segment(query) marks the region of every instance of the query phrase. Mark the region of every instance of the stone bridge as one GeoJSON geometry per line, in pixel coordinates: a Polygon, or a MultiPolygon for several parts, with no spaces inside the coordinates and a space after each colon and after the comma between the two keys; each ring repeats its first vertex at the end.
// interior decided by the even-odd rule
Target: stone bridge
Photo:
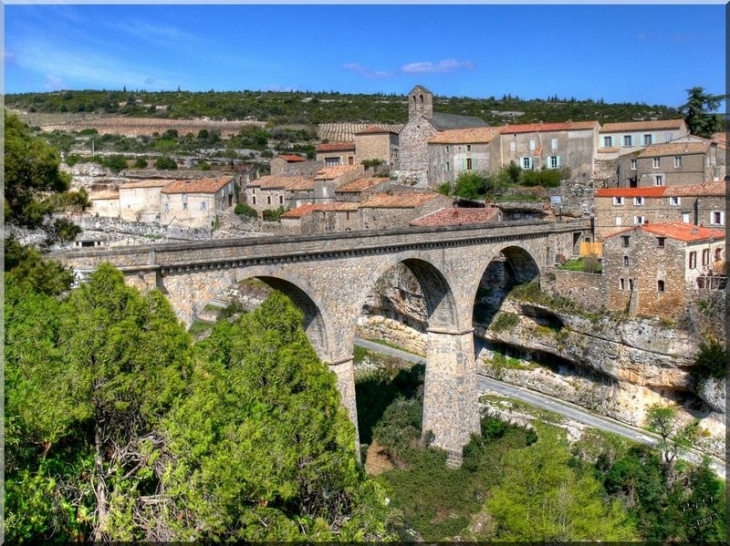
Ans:
{"type": "Polygon", "coordinates": [[[50,256],[84,274],[106,261],[123,270],[129,283],[143,290],[158,288],[167,295],[179,318],[189,326],[199,311],[229,288],[254,277],[287,294],[304,312],[305,329],[318,355],[336,375],[343,402],[357,427],[353,363],[357,321],[368,296],[382,276],[398,263],[407,266],[420,283],[428,313],[426,373],[424,392],[423,432],[433,432],[433,444],[446,450],[453,465],[461,462],[461,450],[472,434],[480,431],[472,318],[476,294],[485,271],[493,259],[506,260],[519,282],[538,278],[543,267],[553,265],[557,255],[572,256],[585,237],[592,236],[588,219],[558,223],[534,222],[508,222],[481,227],[467,226],[336,233],[321,235],[232,239],[73,251],[50,256]]]}

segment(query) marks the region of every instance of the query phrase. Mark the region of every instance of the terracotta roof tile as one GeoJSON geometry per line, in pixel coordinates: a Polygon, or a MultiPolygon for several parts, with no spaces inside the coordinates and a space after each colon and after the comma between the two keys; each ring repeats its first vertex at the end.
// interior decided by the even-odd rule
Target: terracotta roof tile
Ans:
{"type": "Polygon", "coordinates": [[[646,130],[677,129],[681,128],[685,121],[681,119],[675,119],[673,120],[660,120],[646,121],[609,123],[603,124],[598,133],[604,133],[627,132],[646,130]]]}
{"type": "Polygon", "coordinates": [[[433,136],[428,142],[430,144],[449,144],[472,143],[489,143],[495,136],[499,135],[499,129],[492,127],[478,127],[476,128],[468,128],[445,130],[433,136]]]}
{"type": "Polygon", "coordinates": [[[716,240],[725,238],[725,232],[721,230],[713,229],[682,222],[674,222],[670,223],[645,224],[618,231],[605,236],[605,238],[610,238],[633,231],[639,230],[665,237],[690,243],[703,241],[712,238],[716,240]]]}
{"type": "Polygon", "coordinates": [[[685,154],[705,154],[712,142],[708,140],[703,142],[673,142],[651,145],[646,148],[640,153],[638,157],[675,156],[685,154]]]}
{"type": "Polygon", "coordinates": [[[358,193],[377,185],[388,182],[389,178],[377,177],[371,178],[361,178],[342,186],[334,191],[336,193],[358,193]]]}
{"type": "Polygon", "coordinates": [[[314,185],[313,179],[301,176],[265,175],[249,183],[249,187],[259,187],[262,189],[278,189],[278,188],[295,190],[296,189],[313,189],[314,185]]]}
{"type": "Polygon", "coordinates": [[[284,154],[280,154],[275,157],[283,159],[289,163],[302,162],[306,161],[306,158],[303,157],[298,155],[284,154]]]}
{"type": "Polygon", "coordinates": [[[728,186],[726,181],[710,181],[704,183],[675,186],[668,186],[665,195],[670,196],[724,196],[728,195],[728,186]]]}
{"type": "Polygon", "coordinates": [[[146,179],[141,181],[126,182],[119,186],[121,190],[143,188],[163,187],[172,182],[168,179],[146,179]]]}
{"type": "Polygon", "coordinates": [[[565,122],[549,123],[523,124],[507,125],[499,127],[500,133],[506,134],[537,132],[551,132],[558,131],[581,130],[589,130],[599,128],[598,121],[586,121],[584,122],[565,122]]]}
{"type": "Polygon", "coordinates": [[[308,214],[315,212],[348,212],[357,211],[359,207],[359,203],[351,203],[337,202],[339,203],[317,204],[307,204],[290,210],[281,215],[282,218],[300,218],[308,214]]]}
{"type": "Polygon", "coordinates": [[[397,131],[392,130],[391,128],[373,125],[365,129],[354,133],[356,135],[379,134],[397,134],[397,131]]]}
{"type": "Polygon", "coordinates": [[[334,143],[328,143],[318,144],[316,147],[316,152],[319,153],[331,152],[346,151],[355,151],[355,144],[352,142],[336,142],[334,143]]]}
{"type": "Polygon", "coordinates": [[[230,176],[216,178],[189,180],[176,180],[170,183],[163,188],[162,193],[167,194],[194,193],[205,193],[212,194],[216,193],[233,180],[230,176]]]}
{"type": "Polygon", "coordinates": [[[433,192],[420,192],[418,193],[407,193],[394,195],[388,194],[377,194],[361,205],[361,208],[413,208],[421,206],[436,198],[444,197],[440,194],[433,192]]]}
{"type": "Polygon", "coordinates": [[[495,207],[475,208],[462,208],[446,207],[411,221],[410,225],[415,226],[428,227],[443,226],[466,225],[489,223],[496,221],[499,216],[499,209],[495,207]]]}
{"type": "Polygon", "coordinates": [[[646,187],[618,188],[605,188],[596,190],[595,197],[597,198],[624,197],[661,197],[665,196],[667,188],[666,186],[648,186],[646,187]]]}
{"type": "Polygon", "coordinates": [[[358,169],[362,169],[362,165],[342,165],[338,166],[328,167],[322,169],[315,174],[314,179],[333,179],[358,169]]]}

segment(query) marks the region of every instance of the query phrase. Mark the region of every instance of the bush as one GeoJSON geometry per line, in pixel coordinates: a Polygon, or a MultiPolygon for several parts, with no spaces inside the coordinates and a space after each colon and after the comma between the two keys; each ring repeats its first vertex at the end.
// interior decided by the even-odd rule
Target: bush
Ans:
{"type": "Polygon", "coordinates": [[[720,379],[724,378],[727,371],[727,363],[728,353],[725,347],[715,339],[701,342],[699,352],[696,358],[695,364],[689,373],[699,386],[706,380],[710,378],[715,379],[720,379]]]}
{"type": "Polygon", "coordinates": [[[169,157],[164,156],[157,159],[155,163],[155,168],[159,170],[173,170],[177,169],[177,164],[175,160],[169,157]]]}
{"type": "Polygon", "coordinates": [[[115,173],[127,168],[128,165],[125,157],[121,155],[112,155],[105,157],[102,161],[102,165],[110,169],[115,173]]]}
{"type": "Polygon", "coordinates": [[[135,160],[135,167],[138,168],[143,169],[147,167],[148,163],[147,159],[143,157],[140,157],[135,160]]]}
{"type": "Polygon", "coordinates": [[[491,331],[498,332],[514,329],[519,323],[519,316],[513,313],[499,311],[497,314],[490,327],[491,331]]]}
{"type": "Polygon", "coordinates": [[[258,214],[256,210],[251,207],[247,205],[242,203],[238,203],[234,209],[235,214],[239,216],[251,218],[256,219],[258,218],[258,214]]]}
{"type": "Polygon", "coordinates": [[[275,210],[269,209],[262,211],[263,221],[273,221],[277,222],[280,220],[280,216],[289,209],[282,206],[275,210]]]}
{"type": "Polygon", "coordinates": [[[547,187],[559,187],[561,178],[561,171],[557,169],[543,169],[545,170],[535,171],[527,170],[522,172],[521,183],[522,185],[532,187],[538,186],[547,187]]]}

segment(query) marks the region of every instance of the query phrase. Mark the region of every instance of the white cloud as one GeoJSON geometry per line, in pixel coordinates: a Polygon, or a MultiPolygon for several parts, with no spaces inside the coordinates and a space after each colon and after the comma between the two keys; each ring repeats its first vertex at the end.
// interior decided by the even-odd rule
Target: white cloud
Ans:
{"type": "Polygon", "coordinates": [[[343,65],[344,69],[356,72],[357,73],[366,78],[379,79],[391,77],[394,74],[390,71],[374,71],[360,65],[356,63],[347,63],[343,65]]]}
{"type": "Polygon", "coordinates": [[[400,71],[409,74],[447,73],[459,70],[468,70],[474,68],[474,64],[469,61],[459,61],[452,59],[447,59],[436,63],[428,61],[410,63],[402,66],[400,71]]]}

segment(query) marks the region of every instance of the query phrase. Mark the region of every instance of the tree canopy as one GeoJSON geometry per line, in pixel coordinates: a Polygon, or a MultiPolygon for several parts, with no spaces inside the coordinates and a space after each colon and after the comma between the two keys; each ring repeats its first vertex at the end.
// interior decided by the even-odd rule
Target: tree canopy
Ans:
{"type": "Polygon", "coordinates": [[[698,86],[687,90],[688,97],[686,103],[680,107],[679,111],[684,117],[686,123],[691,134],[706,138],[710,138],[713,134],[723,129],[723,123],[721,118],[716,112],[727,95],[713,95],[706,92],[704,88],[698,86]]]}

